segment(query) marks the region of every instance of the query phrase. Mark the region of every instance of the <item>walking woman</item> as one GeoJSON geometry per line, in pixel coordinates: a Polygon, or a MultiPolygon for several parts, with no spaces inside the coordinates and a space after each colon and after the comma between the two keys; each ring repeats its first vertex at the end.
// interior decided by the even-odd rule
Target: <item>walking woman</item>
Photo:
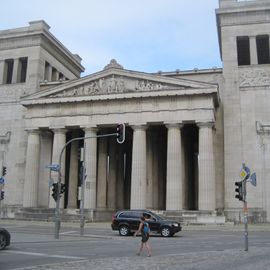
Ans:
{"type": "Polygon", "coordinates": [[[141,233],[142,238],[141,243],[139,250],[136,254],[136,255],[140,256],[140,255],[145,245],[148,255],[146,256],[151,257],[151,249],[149,243],[150,231],[149,224],[145,221],[145,217],[143,216],[142,215],[141,220],[138,230],[134,233],[134,236],[135,238],[138,233],[141,233]]]}

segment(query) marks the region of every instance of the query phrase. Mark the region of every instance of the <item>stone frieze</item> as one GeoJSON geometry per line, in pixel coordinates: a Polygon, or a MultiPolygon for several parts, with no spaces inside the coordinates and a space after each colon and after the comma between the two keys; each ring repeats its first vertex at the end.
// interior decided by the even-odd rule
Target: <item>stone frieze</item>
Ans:
{"type": "Polygon", "coordinates": [[[52,94],[48,97],[65,97],[84,96],[97,95],[108,94],[112,94],[132,92],[153,91],[176,88],[178,89],[182,87],[178,87],[166,85],[161,83],[147,80],[140,79],[134,80],[129,79],[125,79],[121,76],[112,75],[112,76],[105,78],[101,78],[85,84],[75,87],[72,89],[68,89],[55,94],[52,94]]]}
{"type": "Polygon", "coordinates": [[[253,86],[263,86],[270,85],[270,73],[263,69],[251,69],[247,70],[240,70],[240,87],[253,86]]]}

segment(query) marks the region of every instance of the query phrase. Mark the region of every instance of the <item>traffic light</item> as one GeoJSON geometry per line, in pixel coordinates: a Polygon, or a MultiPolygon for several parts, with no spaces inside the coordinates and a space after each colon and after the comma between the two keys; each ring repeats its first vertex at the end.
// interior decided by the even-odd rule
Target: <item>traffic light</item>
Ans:
{"type": "Polygon", "coordinates": [[[58,183],[53,183],[52,194],[53,199],[56,201],[57,201],[58,191],[58,183]]]}
{"type": "Polygon", "coordinates": [[[235,187],[236,185],[235,191],[237,194],[235,195],[235,199],[236,198],[240,201],[244,201],[244,197],[243,182],[241,181],[237,182],[235,182],[235,187]]]}
{"type": "Polygon", "coordinates": [[[5,166],[3,166],[2,169],[2,176],[5,176],[7,171],[7,167],[5,166]]]}
{"type": "Polygon", "coordinates": [[[64,193],[66,190],[66,185],[62,183],[61,184],[60,194],[64,193]]]}
{"type": "Polygon", "coordinates": [[[117,127],[117,141],[120,145],[121,144],[125,141],[125,124],[118,124],[117,127]]]}
{"type": "Polygon", "coordinates": [[[0,200],[3,200],[4,198],[4,191],[1,191],[0,200]]]}

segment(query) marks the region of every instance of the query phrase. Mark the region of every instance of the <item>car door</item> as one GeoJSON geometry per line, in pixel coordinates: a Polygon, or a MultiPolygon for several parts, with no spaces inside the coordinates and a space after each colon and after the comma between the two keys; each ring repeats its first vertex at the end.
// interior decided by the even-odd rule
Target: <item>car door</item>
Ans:
{"type": "Polygon", "coordinates": [[[147,223],[149,224],[150,230],[150,231],[154,232],[158,232],[159,230],[160,224],[156,217],[151,214],[152,213],[144,213],[144,215],[146,218],[147,223]]]}
{"type": "Polygon", "coordinates": [[[140,218],[142,215],[142,213],[138,211],[131,211],[130,214],[130,228],[133,232],[134,231],[138,230],[140,222],[140,218]]]}

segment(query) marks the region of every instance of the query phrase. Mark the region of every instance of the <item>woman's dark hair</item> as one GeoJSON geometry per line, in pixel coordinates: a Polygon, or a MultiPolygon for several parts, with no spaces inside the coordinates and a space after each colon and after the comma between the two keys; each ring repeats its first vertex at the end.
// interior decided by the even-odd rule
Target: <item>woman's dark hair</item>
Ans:
{"type": "Polygon", "coordinates": [[[141,216],[141,220],[144,221],[145,221],[145,217],[143,216],[141,216]]]}

